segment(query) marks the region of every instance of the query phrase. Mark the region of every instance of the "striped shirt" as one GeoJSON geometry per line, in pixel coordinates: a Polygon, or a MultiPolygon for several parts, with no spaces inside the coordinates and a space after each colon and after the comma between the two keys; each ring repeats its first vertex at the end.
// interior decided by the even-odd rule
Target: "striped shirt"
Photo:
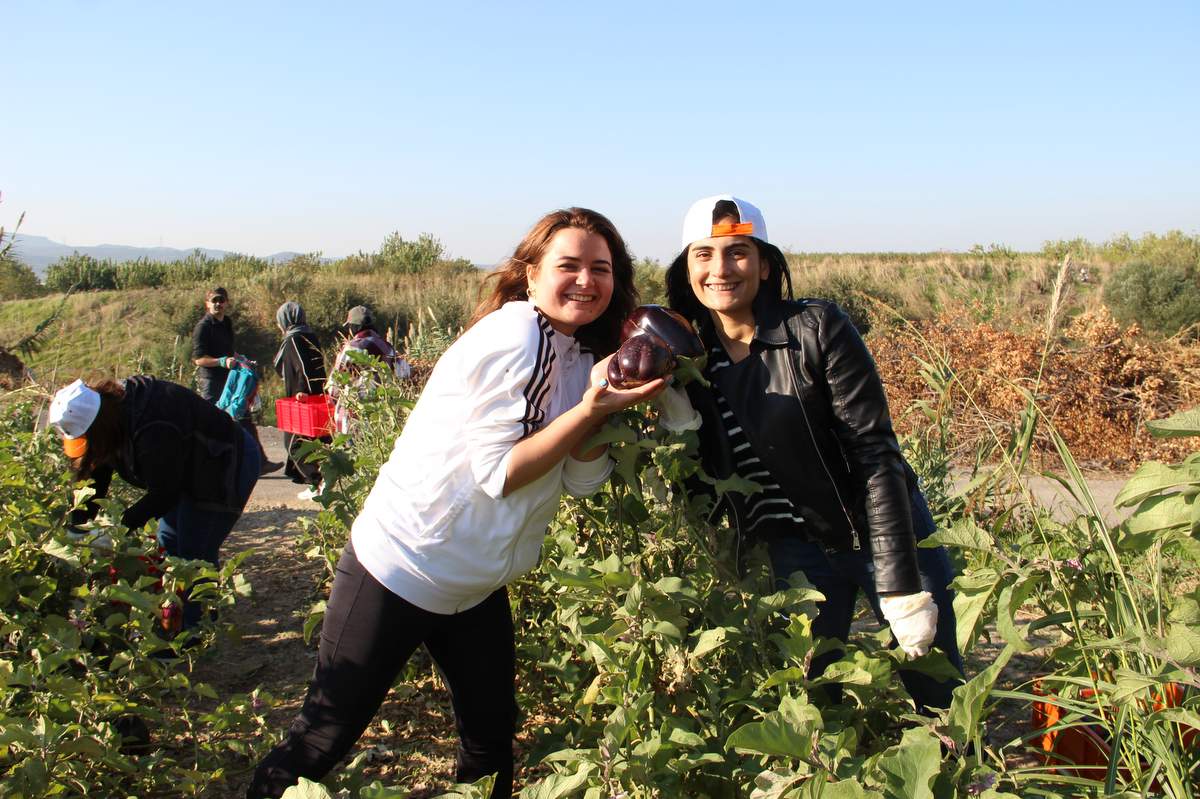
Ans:
{"type": "Polygon", "coordinates": [[[724,349],[719,344],[711,349],[706,371],[712,385],[717,408],[732,451],[735,473],[738,477],[758,483],[762,490],[746,497],[746,515],[743,531],[765,537],[784,535],[794,536],[801,531],[804,520],[784,493],[780,485],[755,453],[749,440],[719,387],[719,381],[732,377],[736,379],[739,370],[757,363],[756,359],[748,358],[737,364],[733,363],[724,349]],[[717,379],[722,370],[727,371],[717,379]]]}
{"type": "Polygon", "coordinates": [[[606,456],[593,461],[579,461],[569,455],[539,478],[505,495],[504,488],[514,445],[578,404],[588,386],[593,357],[572,337],[554,330],[548,319],[529,302],[513,301],[490,313],[459,337],[438,362],[351,530],[356,555],[368,573],[395,594],[430,612],[448,614],[468,609],[536,565],[547,527],[557,512],[563,491],[581,496],[595,492],[607,479],[613,462],[606,456]]]}

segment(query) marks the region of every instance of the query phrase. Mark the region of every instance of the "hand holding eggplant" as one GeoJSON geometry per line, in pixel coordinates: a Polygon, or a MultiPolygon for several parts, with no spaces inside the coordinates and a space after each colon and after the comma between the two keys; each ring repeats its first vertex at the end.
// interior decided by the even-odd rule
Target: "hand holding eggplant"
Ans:
{"type": "Polygon", "coordinates": [[[608,365],[607,378],[612,387],[629,389],[670,374],[680,357],[695,357],[703,354],[703,345],[689,323],[678,313],[657,305],[645,305],[635,309],[623,326],[624,341],[608,365]]]}

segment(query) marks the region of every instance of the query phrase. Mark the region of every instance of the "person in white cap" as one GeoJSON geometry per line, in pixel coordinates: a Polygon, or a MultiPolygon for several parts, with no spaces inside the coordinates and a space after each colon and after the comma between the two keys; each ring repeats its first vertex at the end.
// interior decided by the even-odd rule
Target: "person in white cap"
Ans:
{"type": "MultiPolygon", "coordinates": [[[[97,494],[88,504],[72,513],[71,524],[80,526],[92,520],[100,510],[95,500],[106,497],[114,473],[146,493],[124,511],[120,523],[135,531],[157,518],[157,541],[169,555],[218,564],[219,548],[240,516],[259,475],[259,450],[252,437],[225,412],[180,385],[145,376],[134,376],[121,381],[107,380],[86,384],[79,379],[56,392],[50,404],[47,423],[63,436],[63,448],[78,479],[91,479],[97,494]]],[[[200,620],[200,607],[184,599],[183,627],[194,627],[200,620]]]]}
{"type": "MultiPolygon", "coordinates": [[[[762,212],[751,203],[730,195],[717,195],[694,202],[684,218],[681,252],[668,269],[666,279],[669,305],[695,323],[709,352],[705,370],[709,389],[695,381],[687,387],[689,399],[701,415],[701,458],[707,473],[720,479],[735,475],[757,483],[762,490],[749,494],[725,494],[719,509],[735,525],[740,545],[764,541],[778,588],[786,588],[790,574],[800,572],[825,595],[813,627],[814,635],[846,641],[860,591],[867,597],[877,617],[889,624],[896,643],[911,657],[922,656],[934,645],[962,672],[949,584],[954,575],[945,548],[917,548],[916,542],[934,532],[934,524],[915,475],[900,453],[879,374],[861,337],[845,313],[834,302],[818,299],[793,300],[787,262],[779,248],[771,244],[762,212]]],[[[912,669],[901,669],[902,679],[918,707],[948,707],[956,680],[938,681],[912,669]]],[[[810,674],[816,677],[843,654],[838,648],[812,659],[810,674]]],[[[836,702],[841,692],[833,685],[828,694],[836,702]]]]}
{"type": "Polygon", "coordinates": [[[619,345],[622,322],[637,304],[632,262],[622,238],[608,219],[589,209],[569,208],[544,215],[491,277],[492,289],[477,308],[472,323],[439,360],[360,513],[339,563],[325,612],[316,669],[303,706],[286,739],[259,764],[246,794],[251,799],[279,796],[302,777],[318,781],[346,755],[372,719],[400,671],[417,647],[424,644],[450,689],[459,739],[456,780],[469,783],[494,772],[493,799],[511,797],[513,781],[512,743],[516,724],[514,631],[506,584],[533,569],[563,491],[582,497],[600,489],[614,467],[605,446],[585,446],[598,424],[616,411],[655,397],[666,385],[661,378],[629,391],[609,388],[605,376],[609,358],[619,345]]]}

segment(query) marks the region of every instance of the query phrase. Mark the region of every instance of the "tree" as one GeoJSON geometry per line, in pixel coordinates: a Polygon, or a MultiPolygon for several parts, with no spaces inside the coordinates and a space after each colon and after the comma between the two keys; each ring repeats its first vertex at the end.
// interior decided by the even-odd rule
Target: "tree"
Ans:
{"type": "Polygon", "coordinates": [[[8,253],[0,256],[0,300],[22,299],[39,296],[45,291],[37,276],[31,268],[8,253]]]}

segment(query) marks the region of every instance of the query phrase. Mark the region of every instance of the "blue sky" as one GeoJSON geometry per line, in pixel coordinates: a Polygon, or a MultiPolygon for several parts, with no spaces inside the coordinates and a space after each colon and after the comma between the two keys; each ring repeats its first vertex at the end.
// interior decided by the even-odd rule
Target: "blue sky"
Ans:
{"type": "Polygon", "coordinates": [[[25,211],[24,231],[71,244],[203,246],[263,254],[286,249],[338,255],[376,248],[392,229],[409,238],[430,231],[455,255],[490,264],[504,256],[538,216],[554,207],[585,204],[611,216],[638,255],[667,259],[676,254],[682,213],[697,197],[729,191],[761,206],[776,244],[805,251],[966,249],[978,242],[1037,249],[1047,239],[1200,228],[1200,3],[751,3],[349,3],[153,3],[44,1],[4,3],[0,52],[3,98],[0,114],[0,223],[8,227],[25,211]]]}

